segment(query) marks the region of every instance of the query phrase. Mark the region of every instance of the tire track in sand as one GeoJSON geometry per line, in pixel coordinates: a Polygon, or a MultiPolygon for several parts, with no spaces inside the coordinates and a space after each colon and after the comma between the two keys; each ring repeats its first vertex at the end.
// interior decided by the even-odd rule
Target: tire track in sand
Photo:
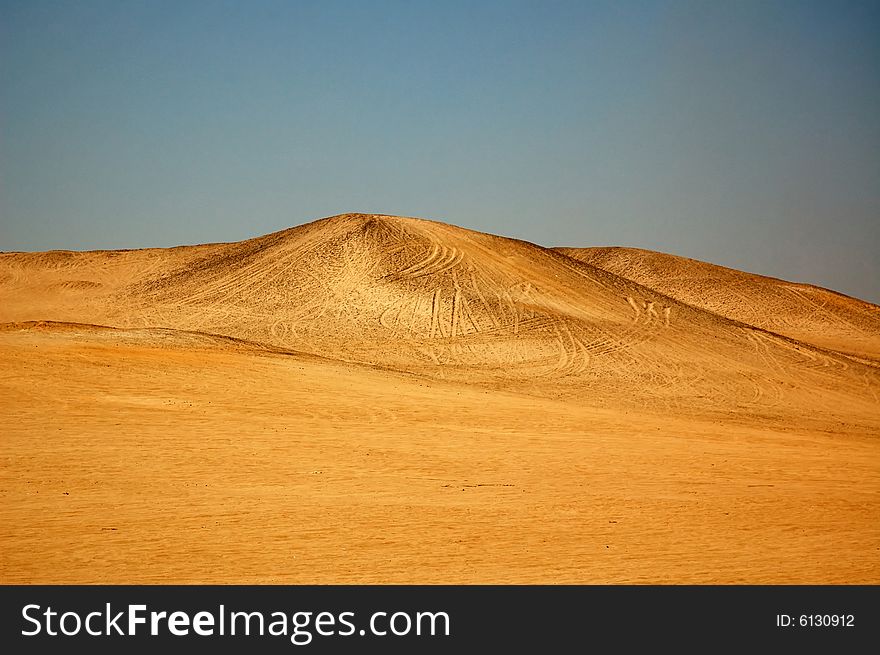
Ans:
{"type": "Polygon", "coordinates": [[[393,279],[412,279],[441,273],[457,265],[462,261],[464,253],[455,247],[447,247],[432,241],[432,246],[427,256],[395,274],[393,279]]]}

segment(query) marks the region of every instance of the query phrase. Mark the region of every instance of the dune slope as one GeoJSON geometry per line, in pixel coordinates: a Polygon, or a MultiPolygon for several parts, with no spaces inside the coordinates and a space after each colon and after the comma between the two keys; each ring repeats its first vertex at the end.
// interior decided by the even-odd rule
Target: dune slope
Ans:
{"type": "Polygon", "coordinates": [[[119,252],[10,254],[0,256],[0,321],[61,320],[129,328],[160,327],[222,335],[296,351],[441,378],[527,390],[539,394],[588,396],[597,404],[714,408],[723,397],[725,409],[783,415],[808,397],[817,410],[870,413],[877,398],[878,371],[859,362],[681,302],[628,279],[536,245],[425,220],[350,213],[242,242],[166,249],[119,252]]]}
{"type": "Polygon", "coordinates": [[[601,248],[559,248],[555,250],[573,258],[634,281],[685,303],[711,311],[719,315],[752,325],[814,345],[838,351],[880,366],[880,306],[818,287],[748,273],[708,263],[667,254],[632,248],[605,247],[601,248]]]}

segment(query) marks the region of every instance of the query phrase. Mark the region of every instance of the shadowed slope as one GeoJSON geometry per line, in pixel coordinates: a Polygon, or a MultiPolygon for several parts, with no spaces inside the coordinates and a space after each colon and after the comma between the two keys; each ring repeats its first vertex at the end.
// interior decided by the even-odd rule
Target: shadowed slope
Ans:
{"type": "Polygon", "coordinates": [[[711,311],[720,315],[818,346],[835,350],[858,357],[871,359],[880,365],[880,306],[853,298],[822,288],[748,273],[678,256],[632,248],[609,247],[605,248],[560,248],[556,250],[576,259],[629,279],[683,302],[711,311]]]}

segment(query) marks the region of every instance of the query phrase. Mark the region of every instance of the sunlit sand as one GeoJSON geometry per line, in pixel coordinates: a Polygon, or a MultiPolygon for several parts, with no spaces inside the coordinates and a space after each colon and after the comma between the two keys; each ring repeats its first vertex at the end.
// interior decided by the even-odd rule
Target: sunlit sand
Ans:
{"type": "Polygon", "coordinates": [[[880,307],[816,287],[771,279],[658,253],[626,249],[553,249],[420,219],[346,214],[244,242],[148,250],[0,254],[0,583],[880,583],[880,307]]]}

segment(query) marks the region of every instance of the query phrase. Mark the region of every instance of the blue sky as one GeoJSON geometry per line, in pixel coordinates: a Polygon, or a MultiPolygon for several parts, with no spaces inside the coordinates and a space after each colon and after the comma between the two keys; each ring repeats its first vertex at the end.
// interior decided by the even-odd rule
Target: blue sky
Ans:
{"type": "Polygon", "coordinates": [[[0,2],[0,250],[127,248],[239,240],[349,210],[419,216],[553,246],[627,245],[669,252],[764,274],[809,282],[880,303],[880,2],[456,2],[285,2],[157,1],[0,2]]]}

